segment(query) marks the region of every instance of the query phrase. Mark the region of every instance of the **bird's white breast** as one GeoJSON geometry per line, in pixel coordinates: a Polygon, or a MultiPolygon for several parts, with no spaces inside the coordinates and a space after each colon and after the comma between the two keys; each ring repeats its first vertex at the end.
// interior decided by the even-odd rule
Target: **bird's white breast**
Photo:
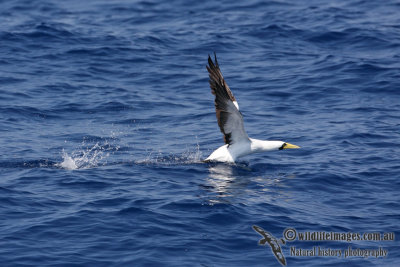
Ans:
{"type": "Polygon", "coordinates": [[[206,160],[214,161],[227,162],[234,162],[238,158],[249,154],[252,153],[251,148],[251,144],[249,140],[245,142],[236,143],[232,145],[225,145],[220,147],[211,154],[206,160]]]}

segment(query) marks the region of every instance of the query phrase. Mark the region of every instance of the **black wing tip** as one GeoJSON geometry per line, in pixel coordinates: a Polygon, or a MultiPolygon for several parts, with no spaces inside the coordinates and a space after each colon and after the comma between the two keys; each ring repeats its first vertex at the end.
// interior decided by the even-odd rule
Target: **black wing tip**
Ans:
{"type": "Polygon", "coordinates": [[[216,67],[220,67],[219,66],[217,58],[215,50],[214,53],[214,58],[216,67]]]}
{"type": "Polygon", "coordinates": [[[210,55],[208,55],[208,64],[207,68],[208,66],[211,70],[211,68],[215,68],[214,62],[213,61],[210,55]]]}
{"type": "Polygon", "coordinates": [[[219,66],[215,50],[213,53],[214,53],[214,63],[213,61],[210,55],[209,53],[208,55],[208,63],[210,67],[216,67],[218,68],[219,66]]]}

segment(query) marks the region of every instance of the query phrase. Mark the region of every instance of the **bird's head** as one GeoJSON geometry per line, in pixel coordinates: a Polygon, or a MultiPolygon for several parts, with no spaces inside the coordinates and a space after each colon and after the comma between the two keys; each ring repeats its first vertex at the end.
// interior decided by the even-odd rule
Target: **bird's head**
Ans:
{"type": "Polygon", "coordinates": [[[250,139],[251,141],[252,152],[273,151],[278,150],[289,149],[300,148],[299,146],[291,144],[286,142],[280,141],[266,141],[254,139],[250,139]]]}
{"type": "Polygon", "coordinates": [[[288,149],[295,149],[300,148],[299,146],[288,143],[286,142],[282,142],[281,140],[281,146],[280,144],[279,150],[288,149]]]}

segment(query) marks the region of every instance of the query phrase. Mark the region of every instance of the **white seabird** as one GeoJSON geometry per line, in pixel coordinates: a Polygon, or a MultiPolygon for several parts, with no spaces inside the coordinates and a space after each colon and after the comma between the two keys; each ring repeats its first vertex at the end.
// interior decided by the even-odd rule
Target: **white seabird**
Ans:
{"type": "Polygon", "coordinates": [[[229,87],[225,81],[219,67],[216,55],[214,52],[215,60],[215,65],[210,56],[209,55],[208,60],[209,66],[206,66],[209,73],[209,81],[212,94],[215,95],[215,103],[216,115],[220,129],[224,136],[225,145],[222,146],[217,149],[204,161],[207,162],[214,161],[221,162],[228,162],[233,163],[238,158],[252,153],[277,150],[298,148],[300,147],[283,141],[268,141],[249,138],[244,128],[243,118],[239,108],[238,104],[229,87]]]}

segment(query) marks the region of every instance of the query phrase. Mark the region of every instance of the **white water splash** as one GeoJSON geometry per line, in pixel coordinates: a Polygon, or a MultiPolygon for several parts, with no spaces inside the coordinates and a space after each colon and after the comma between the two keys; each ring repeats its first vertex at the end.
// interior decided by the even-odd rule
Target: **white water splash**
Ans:
{"type": "Polygon", "coordinates": [[[62,168],[70,170],[91,168],[107,164],[106,160],[110,155],[111,152],[117,151],[120,147],[113,147],[106,142],[105,144],[101,145],[97,142],[94,146],[84,148],[86,143],[83,142],[81,148],[69,154],[63,150],[62,158],[63,156],[63,161],[57,165],[62,168]]]}
{"type": "MultiPolygon", "coordinates": [[[[113,132],[110,140],[110,139],[93,144],[87,144],[85,138],[84,140],[79,148],[69,153],[62,149],[62,162],[55,165],[58,167],[70,170],[94,168],[95,167],[107,165],[107,159],[121,148],[119,147],[121,146],[113,144],[117,139],[113,132]],[[111,145],[108,141],[112,143],[111,145]]],[[[186,147],[186,149],[180,154],[169,153],[169,154],[164,153],[160,150],[156,151],[152,149],[145,158],[131,161],[137,164],[160,164],[164,165],[185,164],[193,164],[202,163],[202,154],[199,143],[197,142],[196,146],[191,148],[186,147]]]]}
{"type": "MultiPolygon", "coordinates": [[[[182,154],[182,156],[186,159],[186,163],[197,163],[202,162],[202,152],[200,151],[200,147],[198,142],[194,150],[190,150],[190,149],[182,154]]],[[[197,137],[196,138],[197,140],[197,137]]]]}
{"type": "Polygon", "coordinates": [[[59,166],[65,169],[72,170],[78,169],[78,167],[75,162],[75,160],[71,157],[63,150],[63,162],[60,163],[59,166]]]}

